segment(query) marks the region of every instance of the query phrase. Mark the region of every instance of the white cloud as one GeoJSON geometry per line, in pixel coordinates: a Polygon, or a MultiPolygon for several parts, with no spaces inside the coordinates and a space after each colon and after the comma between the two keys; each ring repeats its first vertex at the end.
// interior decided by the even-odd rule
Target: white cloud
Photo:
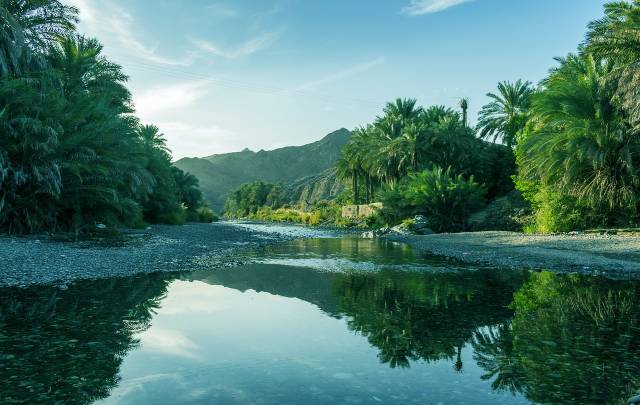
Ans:
{"type": "Polygon", "coordinates": [[[357,74],[362,73],[385,63],[385,58],[380,57],[370,61],[356,65],[315,80],[304,83],[293,88],[288,92],[293,92],[311,90],[327,84],[353,76],[357,74]]]}
{"type": "Polygon", "coordinates": [[[179,84],[155,86],[134,96],[134,102],[137,114],[143,121],[155,122],[158,118],[157,114],[166,112],[172,110],[177,110],[184,109],[192,105],[205,96],[208,92],[208,88],[211,82],[207,80],[201,80],[201,81],[178,83],[179,84]]]}
{"type": "Polygon", "coordinates": [[[202,51],[206,53],[231,59],[250,55],[266,48],[270,46],[278,40],[282,36],[283,30],[279,30],[280,31],[267,32],[255,37],[249,39],[233,47],[227,48],[225,49],[210,41],[199,39],[190,40],[192,44],[202,51]]]}
{"type": "Polygon", "coordinates": [[[209,156],[224,151],[235,138],[235,134],[231,131],[215,125],[202,126],[184,122],[174,121],[170,122],[154,122],[166,137],[168,146],[175,160],[185,157],[200,157],[209,156]]]}
{"type": "Polygon", "coordinates": [[[447,9],[474,0],[410,0],[409,5],[404,8],[403,11],[406,14],[410,16],[416,16],[435,13],[442,11],[447,9]]]}
{"type": "Polygon", "coordinates": [[[143,332],[140,337],[143,350],[147,351],[158,352],[165,354],[186,358],[193,360],[199,360],[202,358],[197,354],[199,350],[198,346],[189,338],[183,332],[159,328],[155,327],[143,332]]]}

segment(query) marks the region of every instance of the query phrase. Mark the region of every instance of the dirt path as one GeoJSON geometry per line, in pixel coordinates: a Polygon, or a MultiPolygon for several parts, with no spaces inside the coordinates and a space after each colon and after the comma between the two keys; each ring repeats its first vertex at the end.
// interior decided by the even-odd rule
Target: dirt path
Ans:
{"type": "Polygon", "coordinates": [[[510,232],[477,232],[473,233],[447,234],[418,236],[395,236],[388,239],[406,243],[418,250],[426,253],[453,258],[461,261],[499,267],[545,269],[571,272],[575,271],[592,274],[604,273],[609,276],[619,278],[640,278],[640,236],[593,235],[589,234],[573,235],[526,235],[510,232]]]}

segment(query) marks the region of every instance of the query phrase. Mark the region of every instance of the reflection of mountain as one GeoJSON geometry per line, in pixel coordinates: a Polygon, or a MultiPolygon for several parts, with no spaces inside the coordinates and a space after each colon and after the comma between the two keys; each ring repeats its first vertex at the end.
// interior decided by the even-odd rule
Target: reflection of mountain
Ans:
{"type": "Polygon", "coordinates": [[[640,283],[615,281],[574,275],[561,276],[546,272],[533,274],[531,278],[516,294],[512,306],[515,311],[513,322],[476,333],[474,341],[475,359],[487,372],[484,378],[493,380],[494,389],[521,392],[533,402],[560,404],[572,403],[591,404],[623,403],[640,388],[640,283]]]}
{"type": "Polygon", "coordinates": [[[367,337],[370,343],[378,348],[380,360],[393,366],[408,367],[411,361],[424,360],[428,362],[445,359],[456,359],[454,366],[458,370],[462,368],[460,349],[472,339],[474,330],[508,320],[513,314],[507,307],[515,291],[524,281],[527,273],[511,272],[480,271],[463,273],[427,273],[384,271],[375,274],[353,274],[339,275],[334,286],[336,294],[339,298],[339,309],[349,318],[349,327],[367,337]]]}
{"type": "Polygon", "coordinates": [[[221,285],[241,291],[253,290],[259,292],[265,292],[283,297],[296,298],[316,305],[323,311],[331,316],[339,316],[336,300],[331,290],[331,286],[336,275],[331,273],[322,273],[311,269],[264,264],[250,265],[234,269],[223,269],[213,272],[200,272],[187,275],[187,278],[204,282],[214,285],[221,285]]]}
{"type": "Polygon", "coordinates": [[[108,396],[109,391],[119,382],[117,375],[121,363],[128,351],[137,344],[133,335],[148,327],[154,310],[166,291],[167,281],[172,277],[164,273],[132,278],[80,282],[64,291],[51,287],[37,287],[26,289],[0,289],[0,396],[3,403],[88,403],[108,396]]]}

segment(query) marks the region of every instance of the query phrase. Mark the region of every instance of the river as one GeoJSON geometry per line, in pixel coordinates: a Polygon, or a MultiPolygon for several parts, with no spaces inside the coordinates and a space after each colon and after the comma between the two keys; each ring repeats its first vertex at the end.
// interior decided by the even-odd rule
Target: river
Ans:
{"type": "Polygon", "coordinates": [[[131,404],[219,403],[224,404],[379,404],[433,404],[622,403],[640,388],[640,284],[636,281],[624,281],[578,275],[471,267],[439,258],[421,257],[402,244],[321,233],[313,237],[242,252],[241,257],[255,262],[240,267],[206,271],[144,274],[131,277],[79,281],[63,289],[51,286],[0,289],[0,403],[40,402],[131,404]]]}

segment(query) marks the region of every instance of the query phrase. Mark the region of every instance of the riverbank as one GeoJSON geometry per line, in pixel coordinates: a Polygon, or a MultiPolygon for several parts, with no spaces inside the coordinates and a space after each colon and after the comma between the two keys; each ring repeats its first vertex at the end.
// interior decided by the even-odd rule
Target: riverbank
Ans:
{"type": "Polygon", "coordinates": [[[640,278],[640,236],[628,235],[607,235],[589,234],[567,235],[528,235],[511,232],[475,232],[473,233],[397,236],[388,237],[389,240],[405,243],[423,253],[447,257],[467,263],[519,269],[526,268],[551,270],[561,272],[578,272],[592,274],[603,274],[618,278],[625,277],[640,278]]]}
{"type": "Polygon", "coordinates": [[[143,231],[129,231],[124,234],[126,242],[111,246],[102,244],[82,242],[60,242],[41,237],[0,237],[0,287],[55,284],[62,286],[77,280],[132,276],[136,274],[169,271],[206,270],[243,264],[239,251],[256,248],[296,238],[319,236],[319,232],[298,227],[268,227],[248,224],[220,222],[211,224],[188,224],[180,226],[155,226],[143,231]]]}

